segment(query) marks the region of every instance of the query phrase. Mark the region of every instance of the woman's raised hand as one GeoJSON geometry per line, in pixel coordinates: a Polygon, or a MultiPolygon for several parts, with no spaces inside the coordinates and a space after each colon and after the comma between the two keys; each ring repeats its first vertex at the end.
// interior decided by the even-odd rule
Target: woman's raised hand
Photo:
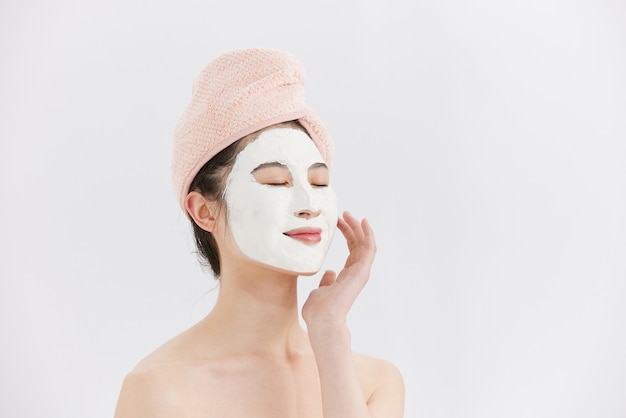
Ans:
{"type": "Polygon", "coordinates": [[[371,268],[376,250],[376,246],[373,231],[365,218],[361,222],[348,212],[343,212],[343,218],[338,218],[338,227],[346,239],[349,252],[344,268],[337,275],[333,270],[326,271],[321,280],[318,288],[311,292],[302,309],[302,316],[309,329],[339,326],[344,326],[348,312],[369,278],[371,268]]]}

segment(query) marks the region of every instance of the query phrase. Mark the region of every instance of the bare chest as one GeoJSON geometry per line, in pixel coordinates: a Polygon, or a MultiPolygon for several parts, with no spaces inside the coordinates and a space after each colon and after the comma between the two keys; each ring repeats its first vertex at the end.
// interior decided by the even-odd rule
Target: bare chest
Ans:
{"type": "Polygon", "coordinates": [[[260,361],[237,364],[228,364],[217,367],[203,367],[186,373],[185,378],[187,416],[191,418],[210,418],[214,417],[225,418],[233,417],[266,418],[322,418],[322,411],[320,387],[317,370],[314,362],[306,361],[289,365],[260,361]]]}

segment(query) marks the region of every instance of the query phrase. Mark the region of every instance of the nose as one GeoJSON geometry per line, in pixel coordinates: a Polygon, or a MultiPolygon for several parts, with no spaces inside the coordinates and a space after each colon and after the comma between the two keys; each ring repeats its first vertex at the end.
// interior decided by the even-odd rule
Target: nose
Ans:
{"type": "Polygon", "coordinates": [[[314,218],[320,215],[321,211],[322,210],[314,210],[304,209],[302,210],[296,211],[294,214],[295,216],[300,218],[309,219],[314,218]]]}

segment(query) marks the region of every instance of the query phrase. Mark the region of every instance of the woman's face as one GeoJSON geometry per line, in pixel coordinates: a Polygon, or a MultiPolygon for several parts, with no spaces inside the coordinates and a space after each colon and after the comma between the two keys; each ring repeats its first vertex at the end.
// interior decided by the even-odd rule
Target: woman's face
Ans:
{"type": "Polygon", "coordinates": [[[244,255],[256,261],[278,269],[303,274],[312,274],[320,270],[336,228],[338,213],[336,198],[329,182],[329,171],[319,151],[306,133],[297,129],[280,127],[264,131],[238,155],[228,179],[225,194],[230,229],[237,245],[244,255]]]}

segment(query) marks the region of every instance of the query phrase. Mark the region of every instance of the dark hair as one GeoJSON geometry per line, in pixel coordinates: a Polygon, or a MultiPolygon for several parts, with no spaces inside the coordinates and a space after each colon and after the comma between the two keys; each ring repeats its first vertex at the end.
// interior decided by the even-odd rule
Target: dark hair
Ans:
{"type": "MultiPolygon", "coordinates": [[[[231,171],[237,156],[248,144],[256,139],[263,131],[278,127],[290,127],[306,131],[296,120],[273,125],[241,138],[221,151],[209,160],[199,171],[194,178],[188,191],[196,191],[202,194],[206,199],[216,202],[218,211],[225,209],[225,202],[224,197],[227,179],[231,171]]],[[[200,262],[205,267],[210,267],[216,278],[220,278],[220,256],[218,246],[213,234],[199,227],[193,219],[189,217],[193,228],[194,236],[200,262]]]]}

